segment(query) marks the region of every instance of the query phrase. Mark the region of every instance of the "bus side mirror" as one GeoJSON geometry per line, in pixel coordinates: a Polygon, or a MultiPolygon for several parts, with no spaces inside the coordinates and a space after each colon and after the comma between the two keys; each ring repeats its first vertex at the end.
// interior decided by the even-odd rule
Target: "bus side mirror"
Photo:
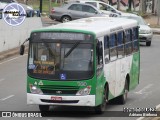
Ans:
{"type": "Polygon", "coordinates": [[[31,38],[29,38],[25,40],[20,47],[20,49],[19,54],[22,55],[24,54],[25,49],[25,45],[24,44],[31,38]]]}
{"type": "Polygon", "coordinates": [[[22,55],[24,54],[25,46],[26,45],[21,45],[20,48],[19,54],[22,55]]]}

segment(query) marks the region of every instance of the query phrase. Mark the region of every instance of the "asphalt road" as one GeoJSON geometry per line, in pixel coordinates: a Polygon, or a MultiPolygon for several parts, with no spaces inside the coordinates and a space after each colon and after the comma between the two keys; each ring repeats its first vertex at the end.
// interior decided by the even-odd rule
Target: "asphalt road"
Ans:
{"type": "MultiPolygon", "coordinates": [[[[140,48],[141,50],[141,66],[140,83],[138,87],[133,91],[129,93],[127,102],[125,105],[121,105],[111,104],[107,106],[106,111],[123,111],[123,107],[130,108],[144,108],[149,107],[154,108],[158,105],[160,104],[160,71],[160,36],[156,35],[153,38],[152,46],[147,48],[143,42],[140,48]]],[[[27,55],[23,55],[25,56],[14,56],[14,57],[7,60],[3,61],[0,62],[0,111],[39,111],[38,106],[34,105],[27,105],[26,102],[26,69],[27,55]]],[[[137,119],[137,117],[128,118],[116,117],[103,117],[106,115],[100,115],[96,116],[92,114],[87,113],[85,116],[82,116],[83,112],[80,111],[82,111],[87,109],[88,108],[78,107],[57,107],[56,109],[62,110],[65,109],[73,111],[79,111],[76,115],[71,112],[70,115],[71,116],[67,116],[63,117],[63,113],[54,117],[34,118],[33,119],[33,120],[37,119],[48,120],[56,120],[69,119],[67,120],[83,119],[98,120],[96,119],[107,120],[113,120],[115,119],[120,120],[137,119]]],[[[30,120],[31,118],[22,118],[24,119],[30,120]]],[[[0,118],[1,120],[6,119],[4,118],[0,118]]],[[[17,120],[17,117],[13,119],[17,120]]],[[[107,112],[104,113],[107,114],[107,112]]],[[[14,118],[9,118],[12,119],[14,118]]]]}

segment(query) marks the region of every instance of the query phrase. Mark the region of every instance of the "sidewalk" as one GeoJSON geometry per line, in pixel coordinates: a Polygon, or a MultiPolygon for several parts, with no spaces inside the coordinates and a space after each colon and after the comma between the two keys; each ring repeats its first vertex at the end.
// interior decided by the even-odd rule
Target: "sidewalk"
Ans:
{"type": "Polygon", "coordinates": [[[154,34],[160,34],[160,19],[159,22],[159,26],[158,23],[158,16],[152,15],[146,17],[143,19],[147,22],[145,23],[149,23],[151,28],[152,28],[154,34]]]}

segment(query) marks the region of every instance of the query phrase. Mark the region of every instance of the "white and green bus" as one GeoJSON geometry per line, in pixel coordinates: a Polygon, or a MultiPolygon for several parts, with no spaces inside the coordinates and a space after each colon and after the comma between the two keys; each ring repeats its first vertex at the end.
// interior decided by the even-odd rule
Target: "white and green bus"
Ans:
{"type": "MultiPolygon", "coordinates": [[[[139,82],[140,66],[140,56],[138,34],[138,25],[136,21],[122,18],[93,17],[92,17],[90,18],[86,18],[73,21],[44,28],[32,31],[29,40],[28,62],[27,67],[27,104],[35,104],[39,105],[40,111],[49,111],[50,106],[86,106],[93,107],[97,113],[101,113],[105,110],[106,102],[112,99],[116,99],[118,103],[124,104],[126,100],[128,91],[132,90],[137,86],[139,82]]],[[[24,51],[24,45],[21,46],[20,54],[22,55],[24,51]]]]}

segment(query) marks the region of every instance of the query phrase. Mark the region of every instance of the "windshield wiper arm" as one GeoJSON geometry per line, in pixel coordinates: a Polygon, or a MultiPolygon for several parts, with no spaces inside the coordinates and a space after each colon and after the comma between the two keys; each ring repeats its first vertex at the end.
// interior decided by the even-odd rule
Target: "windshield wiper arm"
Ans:
{"type": "Polygon", "coordinates": [[[81,41],[77,41],[79,42],[76,42],[70,50],[65,54],[64,58],[68,57],[73,50],[78,46],[81,41]]]}

